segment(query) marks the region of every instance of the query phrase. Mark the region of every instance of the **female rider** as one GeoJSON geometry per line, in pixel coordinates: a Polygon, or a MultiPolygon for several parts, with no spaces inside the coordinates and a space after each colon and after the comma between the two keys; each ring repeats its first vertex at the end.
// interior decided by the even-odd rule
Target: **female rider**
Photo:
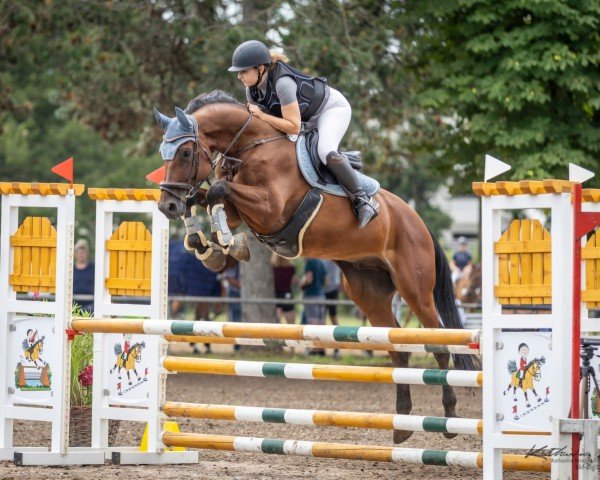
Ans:
{"type": "Polygon", "coordinates": [[[349,125],[351,117],[351,106],[340,92],[328,86],[325,79],[309,76],[288,65],[286,56],[270,52],[264,44],[254,39],[240,44],[233,53],[232,64],[228,71],[237,72],[239,80],[245,85],[249,111],[260,119],[288,135],[298,135],[301,130],[301,125],[304,121],[309,128],[317,128],[319,134],[318,147],[319,158],[328,168],[349,195],[358,218],[359,228],[363,227],[378,214],[379,205],[375,200],[370,198],[359,184],[357,176],[348,159],[342,154],[338,152],[339,144],[349,125]]]}

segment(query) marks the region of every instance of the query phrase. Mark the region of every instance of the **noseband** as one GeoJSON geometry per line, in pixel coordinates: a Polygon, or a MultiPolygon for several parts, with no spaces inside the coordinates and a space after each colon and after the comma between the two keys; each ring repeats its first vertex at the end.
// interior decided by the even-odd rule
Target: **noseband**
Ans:
{"type": "MultiPolygon", "coordinates": [[[[231,181],[235,170],[241,166],[244,162],[243,160],[227,155],[230,149],[234,146],[253,119],[253,115],[251,112],[248,118],[223,153],[219,152],[211,153],[210,150],[200,144],[198,137],[191,139],[194,145],[189,173],[185,182],[168,182],[164,181],[160,183],[160,190],[168,193],[177,198],[188,206],[193,205],[201,185],[206,182],[210,185],[209,177],[221,162],[221,168],[226,174],[227,181],[231,181]],[[211,164],[211,169],[205,178],[198,180],[198,172],[200,152],[200,147],[211,164]],[[176,190],[188,192],[184,195],[178,194],[176,190]]],[[[251,144],[238,151],[238,155],[254,147],[273,141],[286,138],[285,134],[258,140],[253,140],[251,144]]]]}

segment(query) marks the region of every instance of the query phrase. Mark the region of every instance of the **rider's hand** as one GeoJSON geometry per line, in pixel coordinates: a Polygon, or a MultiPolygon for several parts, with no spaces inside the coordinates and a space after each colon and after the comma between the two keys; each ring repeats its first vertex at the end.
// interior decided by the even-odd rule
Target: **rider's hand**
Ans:
{"type": "Polygon", "coordinates": [[[249,112],[253,114],[256,118],[261,119],[262,119],[263,115],[264,115],[262,111],[258,105],[248,103],[247,105],[249,112]]]}

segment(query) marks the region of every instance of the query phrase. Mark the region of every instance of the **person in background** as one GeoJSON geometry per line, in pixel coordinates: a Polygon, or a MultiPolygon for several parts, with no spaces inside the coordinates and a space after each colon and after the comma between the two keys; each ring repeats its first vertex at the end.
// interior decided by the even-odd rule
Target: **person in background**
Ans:
{"type": "Polygon", "coordinates": [[[472,265],[472,257],[468,249],[468,240],[463,236],[458,238],[459,249],[453,255],[450,265],[452,272],[452,279],[454,284],[460,277],[467,276],[471,273],[472,265]]]}
{"type": "MultiPolygon", "coordinates": [[[[326,277],[325,278],[325,296],[327,300],[339,300],[339,292],[341,280],[341,271],[335,262],[331,260],[322,260],[325,270],[326,277]]],[[[327,305],[327,311],[332,325],[338,325],[337,312],[337,305],[327,305]]]]}
{"type": "MultiPolygon", "coordinates": [[[[276,298],[285,299],[293,299],[292,287],[297,281],[295,276],[296,268],[292,260],[280,256],[273,253],[271,258],[271,262],[273,269],[275,293],[276,298]]],[[[295,312],[293,304],[276,304],[276,322],[279,323],[282,316],[283,316],[287,324],[295,324],[295,312]]]]}
{"type": "MultiPolygon", "coordinates": [[[[169,244],[168,275],[168,292],[169,296],[181,296],[185,295],[185,280],[183,272],[187,258],[187,252],[181,239],[170,239],[169,244]]],[[[170,311],[169,318],[180,319],[184,319],[184,303],[180,300],[174,300],[170,302],[170,311]]]]}
{"type": "MultiPolygon", "coordinates": [[[[325,268],[322,260],[310,258],[306,260],[304,274],[301,281],[301,287],[303,291],[303,295],[304,299],[317,300],[325,300],[325,268]]],[[[311,304],[304,304],[304,314],[308,325],[324,325],[325,321],[325,304],[311,304]]],[[[308,353],[321,355],[325,355],[325,349],[313,349],[308,353]]]]}
{"type": "MultiPolygon", "coordinates": [[[[95,264],[89,260],[89,247],[88,242],[84,239],[80,239],[75,243],[74,250],[74,254],[75,258],[73,276],[73,295],[94,295],[95,273],[95,264]]],[[[81,306],[82,310],[93,314],[94,304],[94,300],[81,301],[75,300],[75,303],[81,306]]]]}
{"type": "MultiPolygon", "coordinates": [[[[236,264],[223,272],[222,277],[222,285],[228,298],[241,298],[240,266],[238,262],[236,264]]],[[[228,303],[228,322],[242,322],[242,310],[241,303],[228,303]]],[[[234,351],[238,351],[241,347],[238,345],[234,345],[234,351]]]]}
{"type": "MultiPolygon", "coordinates": [[[[186,296],[205,297],[221,297],[221,283],[216,273],[206,268],[194,255],[187,252],[184,262],[183,275],[186,296]]],[[[213,319],[217,314],[215,303],[210,302],[195,302],[195,320],[201,320],[208,321],[213,319]],[[211,318],[211,305],[213,312],[213,318],[211,318]]],[[[192,344],[193,353],[196,354],[200,353],[197,344],[192,344]]],[[[205,344],[206,349],[206,353],[211,353],[211,348],[210,344],[205,344]]]]}
{"type": "MultiPolygon", "coordinates": [[[[339,293],[341,281],[341,271],[337,264],[331,260],[322,260],[325,270],[326,275],[325,280],[325,299],[334,301],[339,299],[339,293]]],[[[337,310],[337,305],[327,305],[325,310],[329,313],[329,317],[332,325],[336,326],[338,325],[337,310]]],[[[339,355],[339,349],[335,348],[332,356],[335,358],[339,355]]]]}

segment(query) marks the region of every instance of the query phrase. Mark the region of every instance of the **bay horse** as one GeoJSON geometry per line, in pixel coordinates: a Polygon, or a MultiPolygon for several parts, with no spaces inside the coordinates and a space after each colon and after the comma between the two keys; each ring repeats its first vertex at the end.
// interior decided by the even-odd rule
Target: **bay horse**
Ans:
{"type": "Polygon", "coordinates": [[[482,298],[482,276],[481,265],[473,265],[468,274],[460,277],[456,282],[455,287],[456,297],[461,303],[476,304],[481,304],[482,298]]]}
{"type": "MultiPolygon", "coordinates": [[[[196,250],[196,255],[209,269],[225,269],[227,253],[240,260],[250,260],[244,234],[233,235],[230,230],[245,223],[254,234],[266,235],[278,232],[287,225],[310,188],[302,176],[296,162],[295,144],[268,124],[250,115],[246,107],[224,92],[214,91],[191,100],[186,110],[176,109],[176,119],[163,115],[155,109],[155,116],[165,132],[161,149],[166,172],[158,208],[170,219],[184,217],[186,228],[186,248],[196,250]],[[211,240],[204,236],[191,209],[194,204],[206,208],[211,222],[211,240]],[[214,170],[217,178],[207,190],[199,188],[214,170]]],[[[333,259],[343,271],[345,291],[366,315],[373,326],[398,327],[390,305],[396,291],[405,299],[425,328],[463,328],[455,304],[450,269],[443,250],[415,211],[393,193],[382,189],[376,196],[380,209],[379,215],[360,230],[348,198],[325,194],[321,207],[304,232],[302,240],[302,257],[333,259]]],[[[409,414],[412,407],[409,385],[397,385],[396,409],[399,414],[409,414]]],[[[442,401],[446,417],[456,417],[456,397],[451,386],[443,386],[442,401]]],[[[470,355],[454,355],[454,365],[461,369],[476,369],[476,361],[470,355]]],[[[388,352],[395,367],[408,367],[409,354],[402,352],[388,352]]],[[[435,353],[440,370],[448,368],[450,354],[435,353]]],[[[394,434],[394,443],[403,443],[413,432],[396,430],[394,434]]],[[[444,433],[449,439],[456,435],[444,433]]]]}

